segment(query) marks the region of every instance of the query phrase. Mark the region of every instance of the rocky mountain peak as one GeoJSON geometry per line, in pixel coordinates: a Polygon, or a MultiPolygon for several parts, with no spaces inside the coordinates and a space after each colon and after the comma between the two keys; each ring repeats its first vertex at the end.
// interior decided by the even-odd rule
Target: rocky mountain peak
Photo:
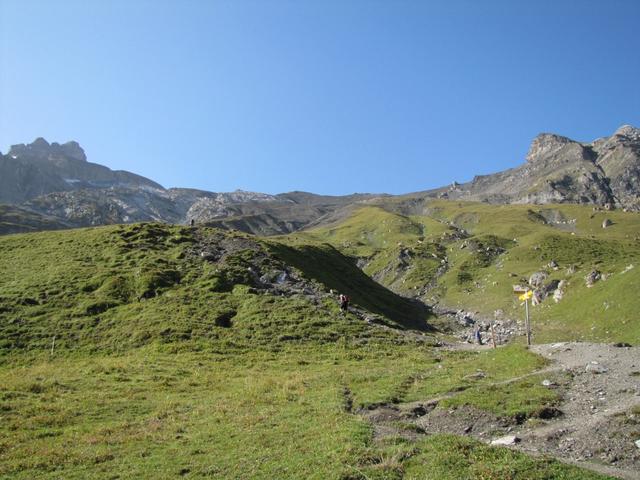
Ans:
{"type": "Polygon", "coordinates": [[[71,141],[61,144],[54,142],[50,144],[48,141],[41,137],[37,137],[31,144],[19,144],[11,146],[8,153],[12,158],[27,157],[33,157],[41,159],[48,159],[52,156],[59,157],[64,157],[81,161],[87,161],[86,154],[80,145],[75,141],[71,141]]]}
{"type": "Polygon", "coordinates": [[[575,143],[574,141],[566,137],[549,133],[540,133],[532,142],[529,151],[526,157],[527,162],[535,162],[537,159],[551,155],[568,144],[575,143]]]}
{"type": "Polygon", "coordinates": [[[8,153],[13,158],[27,156],[39,158],[45,158],[48,156],[51,145],[42,137],[37,137],[32,144],[20,144],[12,145],[8,153]]]}
{"type": "Polygon", "coordinates": [[[33,143],[29,145],[30,148],[34,150],[44,150],[49,149],[50,145],[44,138],[40,137],[39,137],[35,139],[33,143]]]}
{"type": "Polygon", "coordinates": [[[77,160],[86,162],[87,158],[85,152],[78,142],[74,141],[70,141],[61,145],[55,142],[51,144],[52,153],[59,153],[64,156],[77,160]]]}
{"type": "Polygon", "coordinates": [[[614,134],[615,137],[625,137],[632,140],[640,141],[640,129],[634,127],[630,125],[624,125],[618,128],[614,134]]]}

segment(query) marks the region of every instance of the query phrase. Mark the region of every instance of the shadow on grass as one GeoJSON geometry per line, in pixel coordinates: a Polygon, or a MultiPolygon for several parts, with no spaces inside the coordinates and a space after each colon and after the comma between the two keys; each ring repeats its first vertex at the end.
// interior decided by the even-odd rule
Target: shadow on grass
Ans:
{"type": "Polygon", "coordinates": [[[405,298],[396,294],[374,281],[360,270],[352,259],[343,255],[328,243],[317,246],[309,245],[292,247],[277,243],[268,242],[267,246],[271,252],[290,265],[300,270],[307,276],[341,293],[345,293],[351,298],[352,302],[374,313],[384,316],[405,328],[423,330],[434,330],[426,321],[432,316],[430,308],[419,301],[405,298]]]}

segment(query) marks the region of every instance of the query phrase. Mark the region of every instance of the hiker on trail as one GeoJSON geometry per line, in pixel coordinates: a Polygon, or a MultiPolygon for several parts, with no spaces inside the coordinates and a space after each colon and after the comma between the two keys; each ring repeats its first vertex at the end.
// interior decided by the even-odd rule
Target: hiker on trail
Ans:
{"type": "Polygon", "coordinates": [[[342,294],[341,293],[339,297],[340,305],[340,309],[342,313],[344,313],[348,312],[349,301],[349,297],[346,295],[342,294]]]}
{"type": "Polygon", "coordinates": [[[480,326],[476,326],[474,332],[474,337],[478,345],[482,345],[482,340],[480,326]]]}

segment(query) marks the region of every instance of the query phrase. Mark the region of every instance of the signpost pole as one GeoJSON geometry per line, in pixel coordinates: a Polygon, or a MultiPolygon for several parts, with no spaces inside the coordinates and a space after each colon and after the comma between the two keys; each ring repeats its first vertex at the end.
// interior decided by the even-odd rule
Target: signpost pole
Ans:
{"type": "Polygon", "coordinates": [[[531,330],[530,319],[529,310],[528,299],[526,299],[525,302],[525,311],[526,317],[525,324],[527,340],[527,345],[530,346],[531,344],[531,330]]]}
{"type": "Polygon", "coordinates": [[[496,342],[496,338],[493,321],[490,325],[491,329],[492,340],[493,344],[493,348],[497,348],[496,342]]]}
{"type": "Polygon", "coordinates": [[[524,301],[525,309],[525,326],[527,341],[527,345],[530,346],[531,344],[531,329],[528,300],[533,297],[533,292],[529,288],[518,285],[513,285],[513,292],[519,296],[519,300],[524,301]]]}

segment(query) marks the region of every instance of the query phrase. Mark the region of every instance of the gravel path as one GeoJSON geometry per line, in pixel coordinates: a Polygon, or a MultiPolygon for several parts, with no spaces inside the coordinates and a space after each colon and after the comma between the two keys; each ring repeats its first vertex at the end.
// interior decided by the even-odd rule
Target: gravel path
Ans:
{"type": "Polygon", "coordinates": [[[533,346],[532,351],[552,360],[573,377],[567,389],[562,403],[559,407],[563,415],[533,428],[528,428],[519,433],[522,439],[519,448],[534,453],[544,453],[624,478],[640,480],[640,448],[634,442],[640,439],[640,347],[616,347],[611,345],[587,343],[560,343],[533,346]]]}
{"type": "MultiPolygon", "coordinates": [[[[552,380],[545,382],[549,388],[559,389],[563,399],[557,407],[561,414],[545,420],[539,419],[519,425],[472,407],[462,407],[454,410],[436,409],[439,400],[459,394],[455,392],[417,402],[379,405],[358,413],[372,423],[376,440],[399,435],[411,440],[430,433],[452,433],[462,435],[470,435],[488,443],[503,435],[510,435],[507,446],[535,456],[545,455],[554,457],[558,460],[619,478],[640,480],[640,447],[635,442],[640,440],[640,347],[620,347],[604,344],[582,343],[557,343],[531,346],[531,350],[553,362],[549,366],[521,377],[515,377],[499,383],[504,384],[517,381],[528,376],[564,373],[563,385],[555,385],[552,380]],[[416,429],[398,429],[397,421],[414,424],[416,429]]],[[[448,345],[444,348],[483,349],[488,348],[470,344],[460,346],[448,345]]]]}

